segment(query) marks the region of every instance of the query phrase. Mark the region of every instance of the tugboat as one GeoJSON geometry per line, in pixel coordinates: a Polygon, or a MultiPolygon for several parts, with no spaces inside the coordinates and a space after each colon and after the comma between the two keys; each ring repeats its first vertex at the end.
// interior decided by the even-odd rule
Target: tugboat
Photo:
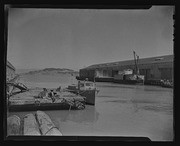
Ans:
{"type": "Polygon", "coordinates": [[[130,69],[126,69],[128,70],[125,70],[119,73],[119,74],[115,76],[113,81],[114,83],[127,84],[144,84],[144,76],[135,74],[134,75],[130,69]]]}
{"type": "Polygon", "coordinates": [[[139,72],[138,64],[139,56],[136,55],[135,51],[133,51],[134,55],[135,67],[135,69],[134,74],[132,69],[128,69],[121,71],[119,71],[118,75],[115,76],[113,81],[114,83],[129,84],[144,84],[144,75],[140,75],[139,72]]]}
{"type": "Polygon", "coordinates": [[[89,82],[87,78],[86,80],[82,81],[80,81],[79,79],[78,84],[73,84],[68,86],[66,89],[71,92],[82,96],[86,97],[86,104],[93,105],[95,105],[95,98],[96,94],[100,91],[96,89],[95,82],[90,81],[89,82]]]}

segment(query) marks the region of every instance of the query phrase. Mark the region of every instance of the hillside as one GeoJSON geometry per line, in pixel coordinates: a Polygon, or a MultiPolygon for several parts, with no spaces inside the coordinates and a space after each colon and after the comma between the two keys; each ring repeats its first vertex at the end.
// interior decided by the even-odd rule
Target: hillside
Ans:
{"type": "Polygon", "coordinates": [[[71,69],[61,68],[44,68],[46,69],[39,70],[35,70],[27,72],[21,73],[19,74],[22,75],[30,75],[41,74],[45,75],[60,74],[78,74],[78,72],[71,69]]]}

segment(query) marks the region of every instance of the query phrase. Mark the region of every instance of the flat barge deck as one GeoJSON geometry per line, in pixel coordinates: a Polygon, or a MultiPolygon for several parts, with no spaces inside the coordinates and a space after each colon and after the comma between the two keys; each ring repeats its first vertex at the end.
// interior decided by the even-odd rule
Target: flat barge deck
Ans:
{"type": "Polygon", "coordinates": [[[40,92],[39,90],[31,90],[20,93],[13,95],[9,98],[7,107],[9,112],[16,111],[27,111],[46,110],[81,110],[85,108],[85,105],[86,97],[85,97],[78,95],[65,91],[60,93],[60,91],[54,98],[54,100],[51,100],[53,99],[47,97],[43,98],[40,98],[38,97],[40,92]]]}

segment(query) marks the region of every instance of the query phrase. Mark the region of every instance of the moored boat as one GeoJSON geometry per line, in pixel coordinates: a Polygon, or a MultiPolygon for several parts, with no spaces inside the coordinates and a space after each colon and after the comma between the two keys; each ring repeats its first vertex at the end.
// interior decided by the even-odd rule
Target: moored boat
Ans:
{"type": "Polygon", "coordinates": [[[97,92],[98,94],[99,90],[96,89],[95,84],[94,82],[88,81],[78,81],[78,82],[77,86],[76,84],[69,85],[67,88],[67,90],[78,95],[80,95],[86,97],[86,104],[93,105],[95,105],[95,97],[97,92]]]}
{"type": "Polygon", "coordinates": [[[132,69],[125,69],[122,71],[118,71],[118,73],[119,74],[115,75],[114,80],[113,82],[117,83],[126,84],[144,84],[144,75],[140,75],[138,66],[139,56],[135,53],[137,52],[133,51],[135,66],[134,65],[134,70],[132,69]]]}
{"type": "Polygon", "coordinates": [[[113,81],[114,83],[127,84],[144,84],[144,76],[135,74],[132,73],[132,71],[128,73],[127,72],[125,69],[123,72],[122,70],[122,73],[115,76],[113,81]]]}

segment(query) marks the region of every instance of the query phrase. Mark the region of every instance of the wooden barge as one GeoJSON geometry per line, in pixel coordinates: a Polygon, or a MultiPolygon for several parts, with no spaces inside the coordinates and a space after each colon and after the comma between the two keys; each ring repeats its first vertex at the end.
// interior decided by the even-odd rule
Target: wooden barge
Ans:
{"type": "Polygon", "coordinates": [[[66,91],[58,92],[54,98],[54,100],[46,96],[47,97],[39,97],[39,93],[43,91],[39,90],[32,90],[31,88],[31,90],[16,94],[12,95],[8,100],[8,106],[7,106],[9,111],[27,111],[46,110],[80,110],[85,108],[85,97],[71,93],[66,91]]]}
{"type": "MultiPolygon", "coordinates": [[[[77,107],[78,106],[67,104],[69,103],[44,103],[42,104],[27,104],[17,105],[13,105],[13,104],[8,106],[8,108],[9,112],[22,111],[31,111],[44,110],[42,111],[47,110],[77,110],[81,109],[77,107]]],[[[84,106],[85,107],[80,107],[83,109],[86,107],[84,106]]]]}

